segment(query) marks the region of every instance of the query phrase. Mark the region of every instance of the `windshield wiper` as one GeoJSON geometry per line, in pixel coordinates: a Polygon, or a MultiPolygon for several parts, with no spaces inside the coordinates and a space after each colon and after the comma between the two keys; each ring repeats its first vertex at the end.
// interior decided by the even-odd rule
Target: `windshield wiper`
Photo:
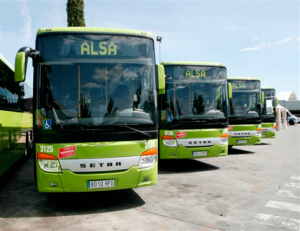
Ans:
{"type": "Polygon", "coordinates": [[[127,125],[119,125],[119,127],[124,127],[130,130],[134,131],[143,135],[147,137],[148,139],[151,138],[151,134],[150,136],[149,134],[142,131],[134,128],[127,125]]]}

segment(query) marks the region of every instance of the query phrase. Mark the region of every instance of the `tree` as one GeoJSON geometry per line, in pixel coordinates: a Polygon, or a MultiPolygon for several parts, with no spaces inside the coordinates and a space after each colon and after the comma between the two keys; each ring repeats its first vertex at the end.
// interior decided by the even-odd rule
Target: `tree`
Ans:
{"type": "Polygon", "coordinates": [[[67,17],[68,27],[85,27],[84,10],[84,0],[68,0],[67,3],[67,17]]]}

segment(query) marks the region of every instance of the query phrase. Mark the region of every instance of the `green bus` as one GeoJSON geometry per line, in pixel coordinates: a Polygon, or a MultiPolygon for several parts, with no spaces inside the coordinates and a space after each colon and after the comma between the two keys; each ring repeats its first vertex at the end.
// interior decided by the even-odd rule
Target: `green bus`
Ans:
{"type": "Polygon", "coordinates": [[[232,97],[229,101],[229,118],[228,120],[229,124],[228,128],[229,134],[229,148],[236,145],[244,145],[261,144],[261,133],[262,129],[261,126],[262,120],[261,107],[261,103],[263,99],[261,92],[261,83],[258,78],[238,77],[228,77],[228,83],[230,83],[232,87],[232,97]]]}
{"type": "Polygon", "coordinates": [[[276,97],[275,96],[275,88],[269,87],[263,87],[265,88],[261,88],[261,89],[264,94],[264,102],[262,105],[262,138],[275,138],[276,134],[276,106],[278,106],[278,101],[276,97]]]}
{"type": "Polygon", "coordinates": [[[157,158],[158,152],[157,95],[164,93],[164,68],[160,65],[155,65],[155,52],[153,35],[148,32],[131,30],[81,27],[70,27],[66,28],[42,28],[38,30],[35,49],[24,47],[20,49],[16,55],[15,78],[17,82],[25,80],[27,57],[33,58],[34,74],[33,115],[34,145],[34,162],[36,184],[39,192],[77,192],[115,190],[153,185],[157,183],[157,158]]]}
{"type": "Polygon", "coordinates": [[[29,155],[31,144],[32,116],[31,108],[32,102],[32,98],[29,94],[25,94],[24,84],[15,83],[14,78],[14,70],[10,63],[0,54],[0,178],[17,162],[23,157],[27,157],[29,155]]]}
{"type": "Polygon", "coordinates": [[[165,94],[159,96],[159,110],[160,114],[159,135],[160,139],[159,144],[159,151],[160,159],[173,159],[202,158],[224,156],[228,154],[228,120],[227,105],[228,99],[227,86],[227,71],[224,64],[204,62],[164,62],[161,64],[165,67],[166,80],[165,94]]]}

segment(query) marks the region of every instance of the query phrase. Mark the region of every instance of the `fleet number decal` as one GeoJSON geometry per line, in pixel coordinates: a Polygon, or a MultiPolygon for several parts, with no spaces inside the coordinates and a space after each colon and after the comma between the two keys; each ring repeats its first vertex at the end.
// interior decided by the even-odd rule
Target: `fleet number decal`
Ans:
{"type": "Polygon", "coordinates": [[[40,146],[40,152],[53,152],[53,145],[49,145],[47,146],[40,146]]]}
{"type": "Polygon", "coordinates": [[[155,146],[155,141],[146,141],[145,144],[145,149],[155,148],[156,144],[155,146]]]}
{"type": "Polygon", "coordinates": [[[173,136],[174,132],[173,134],[173,131],[165,131],[165,135],[168,135],[173,136]]]}

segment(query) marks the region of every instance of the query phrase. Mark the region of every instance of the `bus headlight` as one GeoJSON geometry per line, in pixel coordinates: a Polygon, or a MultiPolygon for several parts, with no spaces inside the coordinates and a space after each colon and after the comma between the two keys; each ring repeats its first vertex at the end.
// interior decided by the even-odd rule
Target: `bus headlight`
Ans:
{"type": "Polygon", "coordinates": [[[48,154],[42,153],[38,153],[37,156],[39,166],[43,171],[50,172],[62,172],[61,167],[59,161],[55,156],[48,154]]]}
{"type": "Polygon", "coordinates": [[[163,144],[168,147],[177,147],[177,142],[175,138],[171,136],[167,136],[163,135],[162,138],[163,144]]]}
{"type": "Polygon", "coordinates": [[[259,127],[256,131],[256,132],[255,136],[260,137],[262,132],[262,129],[260,125],[259,127]]]}
{"type": "Polygon", "coordinates": [[[276,132],[276,123],[274,123],[272,127],[272,132],[276,132]]]}
{"type": "Polygon", "coordinates": [[[229,134],[227,133],[225,133],[221,135],[220,140],[220,145],[227,145],[228,144],[228,140],[229,134]]]}
{"type": "Polygon", "coordinates": [[[154,149],[150,149],[142,153],[140,159],[139,164],[139,168],[144,168],[151,167],[155,164],[157,160],[158,148],[152,148],[154,149]]]}

